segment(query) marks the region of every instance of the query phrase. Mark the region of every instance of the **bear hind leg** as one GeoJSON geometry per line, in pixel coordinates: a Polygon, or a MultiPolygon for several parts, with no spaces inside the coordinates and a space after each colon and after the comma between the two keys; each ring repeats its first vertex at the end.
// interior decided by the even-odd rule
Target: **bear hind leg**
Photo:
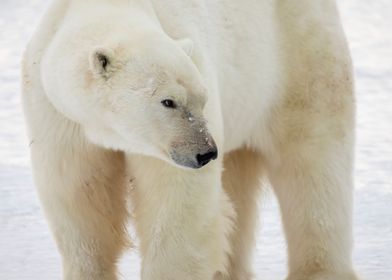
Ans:
{"type": "Polygon", "coordinates": [[[246,149],[240,149],[226,155],[224,159],[223,186],[230,199],[233,204],[236,214],[236,223],[233,231],[230,237],[232,252],[229,258],[228,276],[224,276],[220,275],[221,279],[230,280],[252,280],[253,274],[251,266],[252,262],[252,253],[255,242],[255,229],[257,222],[258,215],[257,203],[258,193],[260,193],[262,172],[262,159],[259,153],[246,149]]]}

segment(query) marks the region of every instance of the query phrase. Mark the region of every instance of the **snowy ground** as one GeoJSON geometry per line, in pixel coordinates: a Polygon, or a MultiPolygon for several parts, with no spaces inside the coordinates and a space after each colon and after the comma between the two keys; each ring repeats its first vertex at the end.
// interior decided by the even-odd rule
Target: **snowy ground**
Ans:
{"type": "MultiPolygon", "coordinates": [[[[355,202],[355,232],[356,246],[354,258],[357,269],[367,280],[392,280],[392,105],[392,0],[371,1],[367,0],[340,0],[340,6],[354,60],[357,83],[358,109],[358,136],[355,181],[356,185],[355,202]]],[[[39,206],[32,182],[29,164],[27,143],[20,105],[19,64],[21,53],[49,0],[0,0],[0,62],[3,66],[0,71],[0,280],[61,279],[61,262],[39,206]]],[[[282,235],[278,210],[274,198],[270,195],[264,199],[262,227],[259,231],[254,264],[258,279],[269,280],[283,279],[286,271],[285,264],[285,247],[282,235]]],[[[139,260],[135,252],[126,255],[121,262],[121,269],[124,279],[138,279],[139,260]]]]}

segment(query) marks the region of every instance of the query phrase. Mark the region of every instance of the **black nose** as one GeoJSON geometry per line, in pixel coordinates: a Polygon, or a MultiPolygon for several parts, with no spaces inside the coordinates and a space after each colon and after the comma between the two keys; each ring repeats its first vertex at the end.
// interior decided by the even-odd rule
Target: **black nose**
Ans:
{"type": "Polygon", "coordinates": [[[204,154],[197,154],[196,157],[199,167],[201,167],[205,165],[211,161],[216,159],[218,154],[217,149],[212,150],[204,154]]]}

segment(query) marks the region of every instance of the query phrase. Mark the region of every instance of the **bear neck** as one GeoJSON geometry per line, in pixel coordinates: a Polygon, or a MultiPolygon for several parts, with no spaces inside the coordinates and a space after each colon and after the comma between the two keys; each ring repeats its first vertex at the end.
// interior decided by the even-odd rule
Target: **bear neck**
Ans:
{"type": "Polygon", "coordinates": [[[159,21],[152,4],[150,0],[56,0],[62,2],[67,2],[70,4],[69,8],[86,7],[90,7],[107,6],[113,8],[125,9],[138,10],[142,12],[148,16],[154,22],[159,25],[159,21]]]}

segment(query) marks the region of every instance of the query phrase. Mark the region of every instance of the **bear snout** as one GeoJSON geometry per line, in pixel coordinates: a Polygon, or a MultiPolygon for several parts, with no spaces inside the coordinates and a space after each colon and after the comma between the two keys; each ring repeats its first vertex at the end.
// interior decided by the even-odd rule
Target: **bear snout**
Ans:
{"type": "Polygon", "coordinates": [[[216,145],[212,137],[209,135],[202,140],[204,141],[175,142],[172,146],[170,154],[171,159],[178,165],[189,168],[196,169],[200,168],[206,165],[211,161],[217,159],[218,155],[218,150],[216,145]]]}

